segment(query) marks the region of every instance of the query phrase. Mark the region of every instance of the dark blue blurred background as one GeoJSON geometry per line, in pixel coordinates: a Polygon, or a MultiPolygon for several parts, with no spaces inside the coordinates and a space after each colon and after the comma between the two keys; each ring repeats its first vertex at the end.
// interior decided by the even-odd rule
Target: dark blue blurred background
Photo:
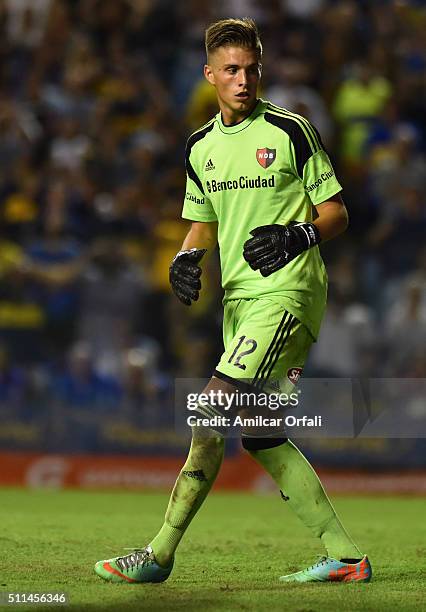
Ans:
{"type": "MultiPolygon", "coordinates": [[[[221,352],[221,291],[217,260],[213,260],[206,275],[202,300],[189,310],[179,304],[168,288],[168,264],[186,236],[187,225],[180,217],[185,180],[184,149],[187,135],[217,112],[214,91],[202,78],[205,26],[220,17],[255,17],[264,43],[263,97],[308,117],[320,131],[343,187],[351,222],[348,233],[322,248],[330,276],[329,304],[319,341],[312,350],[305,376],[423,378],[426,374],[426,164],[425,160],[426,14],[423,1],[251,0],[201,1],[135,0],[1,0],[0,13],[0,448],[73,451],[181,453],[187,444],[173,429],[173,383],[175,376],[208,377],[221,352]]],[[[423,444],[405,440],[398,446],[382,443],[381,452],[366,443],[333,449],[317,444],[311,451],[326,463],[389,465],[424,464],[423,444]]]]}

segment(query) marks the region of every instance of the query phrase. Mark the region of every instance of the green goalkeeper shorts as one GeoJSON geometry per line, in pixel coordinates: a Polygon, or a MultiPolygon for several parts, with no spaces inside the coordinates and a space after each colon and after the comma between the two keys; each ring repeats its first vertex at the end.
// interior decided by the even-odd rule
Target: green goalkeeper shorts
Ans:
{"type": "Polygon", "coordinates": [[[229,382],[246,383],[258,390],[267,393],[290,393],[302,372],[313,338],[309,331],[302,323],[286,310],[282,302],[268,298],[258,299],[242,299],[226,301],[224,309],[223,334],[225,350],[215,371],[214,375],[229,382]]]}

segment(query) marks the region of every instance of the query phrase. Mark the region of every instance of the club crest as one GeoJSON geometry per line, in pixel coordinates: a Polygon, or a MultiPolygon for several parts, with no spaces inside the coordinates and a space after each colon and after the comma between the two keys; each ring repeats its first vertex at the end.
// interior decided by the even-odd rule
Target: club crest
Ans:
{"type": "Polygon", "coordinates": [[[276,157],[276,149],[271,149],[264,147],[266,148],[257,149],[256,154],[256,158],[259,164],[264,168],[268,167],[275,161],[276,157]]]}

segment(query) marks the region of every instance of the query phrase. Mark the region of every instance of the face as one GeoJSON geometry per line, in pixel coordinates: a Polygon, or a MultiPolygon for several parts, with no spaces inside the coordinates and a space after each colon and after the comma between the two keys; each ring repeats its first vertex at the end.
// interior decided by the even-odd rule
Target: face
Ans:
{"type": "Polygon", "coordinates": [[[209,64],[204,67],[204,74],[207,80],[215,87],[219,105],[225,124],[235,123],[244,119],[252,110],[256,102],[258,85],[261,73],[261,64],[256,51],[240,47],[230,46],[225,46],[217,49],[209,55],[209,64]]]}

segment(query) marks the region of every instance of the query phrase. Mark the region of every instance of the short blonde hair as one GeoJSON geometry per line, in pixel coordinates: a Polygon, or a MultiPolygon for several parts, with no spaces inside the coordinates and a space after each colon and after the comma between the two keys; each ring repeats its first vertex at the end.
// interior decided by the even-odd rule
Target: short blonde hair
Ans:
{"type": "Polygon", "coordinates": [[[252,18],[234,19],[230,18],[218,21],[210,25],[207,29],[205,35],[205,44],[207,57],[217,49],[223,46],[236,46],[254,50],[256,51],[260,59],[262,55],[262,45],[256,24],[252,18]]]}

